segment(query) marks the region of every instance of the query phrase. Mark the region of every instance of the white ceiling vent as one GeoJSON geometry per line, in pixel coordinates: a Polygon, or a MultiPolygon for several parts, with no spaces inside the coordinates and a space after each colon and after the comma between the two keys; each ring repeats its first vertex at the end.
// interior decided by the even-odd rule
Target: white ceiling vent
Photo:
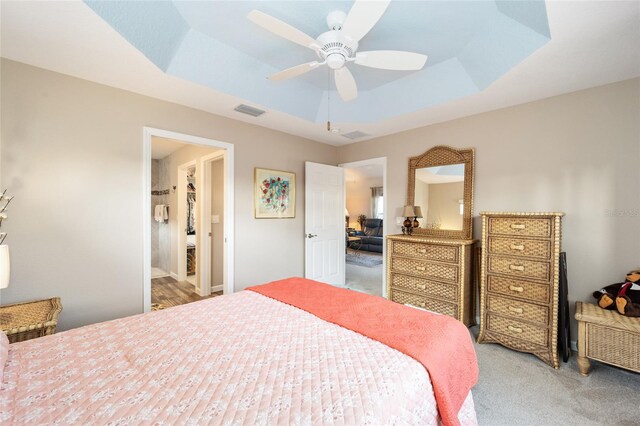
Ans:
{"type": "Polygon", "coordinates": [[[360,131],[354,131],[352,132],[341,135],[344,137],[353,140],[359,139],[365,137],[370,136],[370,135],[360,131]]]}
{"type": "Polygon", "coordinates": [[[257,117],[265,113],[265,111],[260,109],[243,104],[241,104],[234,108],[235,111],[255,117],[257,117]]]}

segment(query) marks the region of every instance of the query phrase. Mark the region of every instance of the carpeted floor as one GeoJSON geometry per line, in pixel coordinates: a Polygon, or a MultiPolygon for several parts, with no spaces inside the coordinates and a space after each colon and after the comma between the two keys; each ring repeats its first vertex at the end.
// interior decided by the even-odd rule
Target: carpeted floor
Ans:
{"type": "MultiPolygon", "coordinates": [[[[364,292],[370,294],[381,296],[382,294],[382,281],[383,269],[381,263],[372,267],[363,266],[350,263],[346,263],[345,275],[346,281],[346,287],[355,290],[364,292]]],[[[381,260],[382,256],[381,254],[361,252],[361,256],[374,256],[381,260]]],[[[354,251],[349,249],[350,253],[354,251]]]]}
{"type": "Polygon", "coordinates": [[[346,255],[346,263],[351,264],[355,264],[361,266],[369,267],[371,268],[382,264],[382,256],[374,256],[366,254],[360,253],[356,253],[348,252],[346,255]]]}
{"type": "MultiPolygon", "coordinates": [[[[623,426],[640,425],[640,375],[600,363],[592,362],[592,373],[587,377],[581,376],[578,371],[575,353],[567,363],[561,363],[560,370],[555,370],[534,356],[510,350],[496,344],[476,344],[475,344],[480,370],[479,382],[473,390],[473,395],[479,424],[492,426],[511,425],[523,426],[556,425],[616,425],[623,426]]],[[[479,327],[473,327],[471,331],[475,340],[479,327]]]]}

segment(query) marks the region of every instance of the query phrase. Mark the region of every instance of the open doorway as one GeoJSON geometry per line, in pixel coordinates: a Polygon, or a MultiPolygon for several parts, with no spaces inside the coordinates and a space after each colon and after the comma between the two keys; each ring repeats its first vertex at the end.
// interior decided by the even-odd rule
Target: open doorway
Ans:
{"type": "Polygon", "coordinates": [[[156,129],[145,128],[145,157],[147,161],[145,169],[145,210],[152,213],[144,218],[145,241],[145,262],[144,311],[161,309],[233,292],[232,226],[233,222],[233,146],[225,143],[156,129]]]}
{"type": "Polygon", "coordinates": [[[384,215],[386,203],[386,158],[377,158],[340,165],[345,169],[345,242],[346,246],[345,255],[345,287],[375,295],[382,296],[386,295],[384,269],[386,248],[384,243],[385,227],[385,219],[384,215]]]}

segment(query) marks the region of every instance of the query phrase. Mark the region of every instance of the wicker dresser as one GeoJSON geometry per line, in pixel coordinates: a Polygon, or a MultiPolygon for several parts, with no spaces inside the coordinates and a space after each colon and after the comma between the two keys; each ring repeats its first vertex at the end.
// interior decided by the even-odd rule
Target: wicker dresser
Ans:
{"type": "Polygon", "coordinates": [[[475,324],[474,299],[472,280],[472,248],[475,240],[447,239],[423,236],[389,235],[387,239],[387,294],[389,299],[398,303],[414,305],[431,311],[451,316],[470,326],[475,324]]]}
{"type": "Polygon", "coordinates": [[[50,299],[0,306],[0,330],[6,333],[11,344],[47,335],[54,334],[56,330],[58,316],[62,309],[60,298],[55,297],[50,299]]]}
{"type": "Polygon", "coordinates": [[[496,213],[482,212],[482,258],[480,292],[480,328],[478,343],[495,342],[513,349],[534,354],[555,368],[559,367],[557,344],[558,325],[559,263],[562,213],[496,213]]]}

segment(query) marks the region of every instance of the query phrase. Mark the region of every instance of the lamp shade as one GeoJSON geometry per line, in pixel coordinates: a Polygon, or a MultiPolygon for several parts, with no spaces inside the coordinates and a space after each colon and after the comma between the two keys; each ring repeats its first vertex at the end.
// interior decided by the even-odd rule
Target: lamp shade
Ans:
{"type": "Polygon", "coordinates": [[[417,218],[423,218],[422,211],[420,206],[413,206],[414,211],[416,219],[417,218]]]}
{"type": "Polygon", "coordinates": [[[9,249],[8,245],[0,245],[0,289],[7,288],[9,284],[10,276],[10,260],[9,249]]]}
{"type": "Polygon", "coordinates": [[[348,211],[347,208],[345,208],[345,212],[344,213],[346,217],[350,216],[348,211]]]}
{"type": "Polygon", "coordinates": [[[407,205],[408,206],[404,206],[403,212],[403,216],[406,217],[415,217],[414,210],[413,206],[407,205]]]}

